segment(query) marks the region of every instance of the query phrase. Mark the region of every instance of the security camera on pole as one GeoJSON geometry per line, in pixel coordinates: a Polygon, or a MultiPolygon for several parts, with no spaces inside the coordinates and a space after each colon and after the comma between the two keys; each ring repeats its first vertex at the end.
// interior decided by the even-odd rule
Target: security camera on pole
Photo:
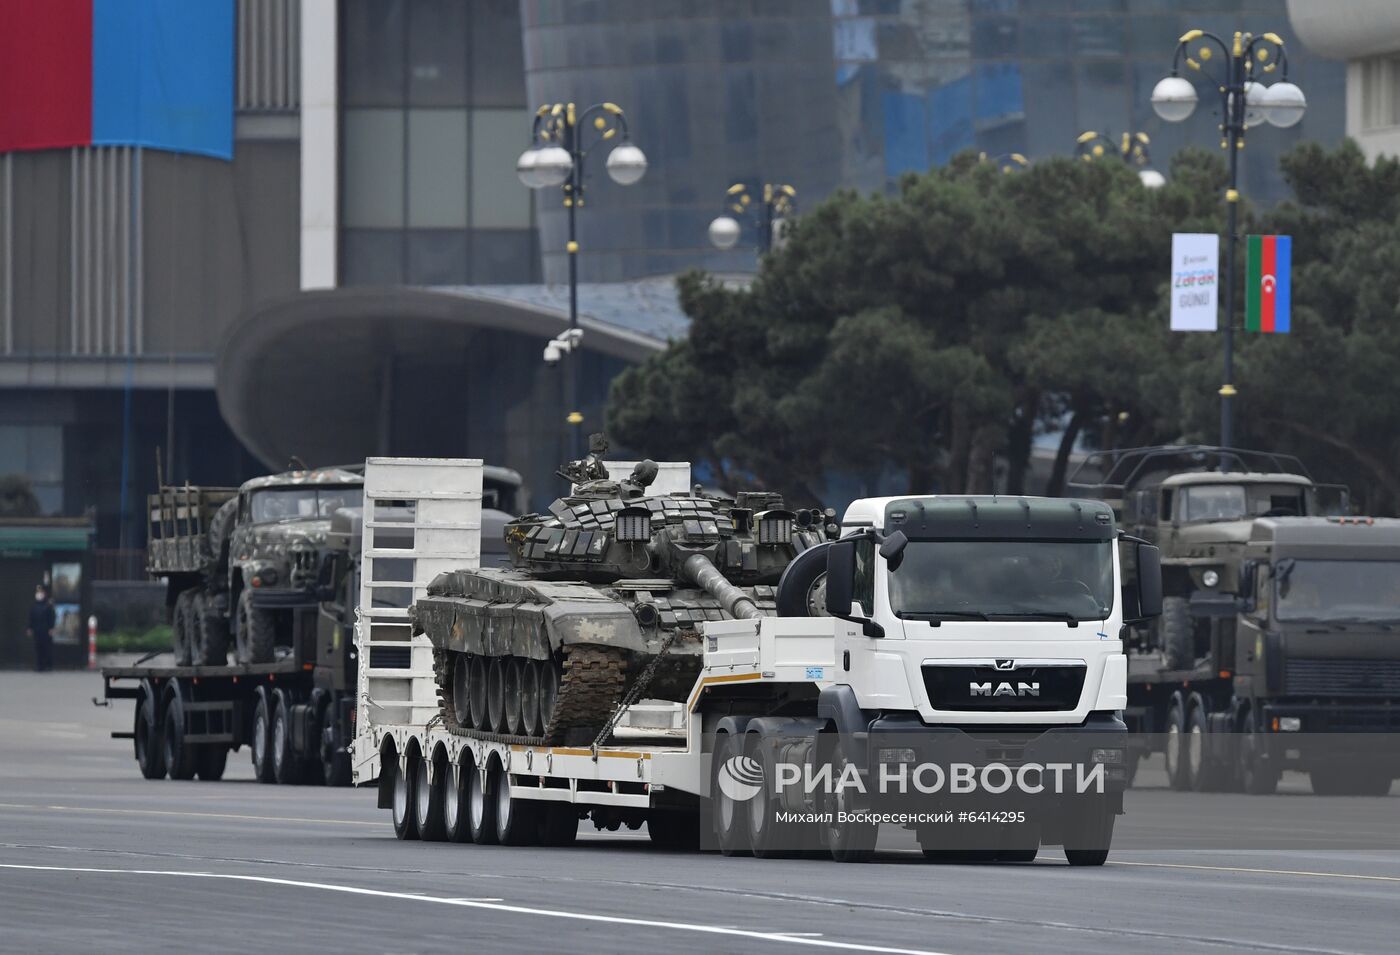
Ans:
{"type": "Polygon", "coordinates": [[[1154,109],[1164,121],[1180,122],[1191,116],[1199,99],[1194,84],[1179,73],[1182,62],[1191,70],[1203,73],[1221,95],[1223,147],[1228,150],[1229,185],[1226,192],[1227,220],[1225,263],[1224,379],[1220,388],[1221,404],[1220,444],[1226,447],[1233,445],[1233,399],[1237,392],[1233,384],[1233,336],[1235,305],[1234,281],[1238,210],[1238,153],[1244,144],[1245,130],[1266,121],[1283,129],[1299,123],[1307,106],[1303,91],[1288,80],[1288,64],[1283,40],[1275,33],[1253,34],[1236,32],[1230,42],[1198,28],[1185,33],[1178,42],[1171,74],[1156,85],[1150,98],[1154,109]],[[1281,80],[1267,87],[1254,76],[1281,68],[1281,80]],[[1219,53],[1220,71],[1209,68],[1219,53]]]}
{"type": "MultiPolygon", "coordinates": [[[[565,355],[581,354],[582,331],[578,326],[576,209],[583,204],[585,161],[592,149],[616,137],[619,141],[604,162],[610,179],[622,186],[637,183],[645,173],[648,164],[642,150],[631,143],[628,123],[621,107],[607,101],[579,111],[573,103],[558,103],[540,107],[534,118],[530,146],[520,157],[516,167],[521,182],[533,189],[561,186],[568,215],[569,232],[567,245],[570,291],[569,328],[546,346],[543,357],[547,365],[556,366],[565,355]]],[[[566,418],[572,457],[582,458],[579,428],[583,421],[579,397],[579,361],[568,362],[567,405],[566,418]]]]}

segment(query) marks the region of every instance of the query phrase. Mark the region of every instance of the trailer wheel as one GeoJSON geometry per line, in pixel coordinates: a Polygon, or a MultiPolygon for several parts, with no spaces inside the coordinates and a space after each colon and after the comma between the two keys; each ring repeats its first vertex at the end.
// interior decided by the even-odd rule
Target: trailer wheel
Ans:
{"type": "Polygon", "coordinates": [[[575,844],[579,825],[578,810],[571,803],[543,803],[537,809],[538,841],[540,845],[548,847],[567,847],[575,844]]]}
{"type": "Polygon", "coordinates": [[[1241,743],[1241,775],[1244,792],[1255,795],[1267,795],[1276,792],[1281,774],[1276,767],[1265,759],[1265,741],[1259,725],[1259,718],[1254,709],[1249,709],[1245,718],[1241,743]]]}
{"type": "Polygon", "coordinates": [[[177,666],[190,666],[193,658],[193,647],[192,604],[194,597],[194,589],[189,589],[178,594],[174,605],[172,625],[174,660],[177,666]]]}
{"type": "Polygon", "coordinates": [[[227,663],[229,633],[227,620],[217,612],[211,612],[211,601],[207,595],[201,591],[196,595],[193,606],[194,621],[193,634],[195,646],[195,656],[199,664],[221,666],[227,663]]]}
{"type": "Polygon", "coordinates": [[[757,767],[761,777],[761,783],[753,797],[745,804],[744,821],[746,834],[752,854],[758,858],[781,858],[793,855],[800,833],[797,826],[778,822],[776,799],[774,792],[775,760],[772,746],[755,734],[749,734],[747,754],[757,767]]]}
{"type": "Polygon", "coordinates": [[[178,696],[172,696],[166,707],[166,712],[161,736],[165,760],[170,779],[175,780],[188,780],[194,778],[197,768],[197,754],[194,747],[184,743],[183,709],[178,696]]]}
{"type": "Polygon", "coordinates": [[[747,832],[742,803],[734,799],[720,780],[720,772],[726,772],[733,776],[733,770],[727,767],[740,765],[734,760],[742,759],[742,740],[726,732],[716,737],[712,761],[710,794],[712,802],[712,825],[719,851],[726,856],[748,855],[749,851],[747,832]]]}
{"type": "Polygon", "coordinates": [[[405,760],[395,760],[385,765],[383,770],[392,773],[392,820],[396,837],[401,841],[415,840],[419,838],[413,805],[415,796],[414,790],[417,773],[417,764],[419,757],[416,750],[411,750],[405,760]]]}
{"type": "Polygon", "coordinates": [[[1067,822],[1064,849],[1065,856],[1071,866],[1102,866],[1108,858],[1117,810],[1103,797],[1088,797],[1067,822]]]}
{"type": "Polygon", "coordinates": [[[302,763],[293,750],[292,732],[286,698],[275,701],[271,730],[270,751],[274,778],[280,784],[295,784],[302,781],[302,763]]]}
{"type": "Polygon", "coordinates": [[[166,764],[156,717],[156,702],[151,693],[143,693],[137,706],[133,731],[135,757],[144,779],[160,779],[166,775],[166,764]]]}
{"type": "Polygon", "coordinates": [[[494,776],[473,765],[469,769],[465,766],[468,800],[467,814],[472,841],[480,845],[493,845],[497,843],[496,824],[496,801],[491,786],[494,781],[494,776]]]}
{"type": "Polygon", "coordinates": [[[196,771],[199,779],[203,781],[217,781],[221,779],[225,771],[229,749],[223,744],[219,743],[203,744],[197,748],[196,771]]]}
{"type": "MultiPolygon", "coordinates": [[[[840,862],[867,862],[873,857],[879,829],[875,824],[851,818],[850,814],[857,808],[854,804],[854,794],[849,792],[850,787],[838,786],[833,794],[828,798],[826,808],[830,819],[825,828],[827,847],[834,860],[840,862]],[[848,814],[843,822],[842,813],[848,814]]],[[[833,780],[843,779],[849,762],[845,753],[846,744],[842,741],[834,750],[832,760],[833,780]]]]}
{"type": "Polygon", "coordinates": [[[1170,705],[1166,720],[1165,763],[1169,786],[1174,790],[1183,791],[1190,789],[1190,781],[1186,765],[1186,755],[1185,751],[1187,731],[1184,706],[1179,698],[1175,698],[1170,705]]]}
{"type": "Polygon", "coordinates": [[[237,607],[236,650],[237,662],[254,664],[272,662],[276,636],[276,619],[270,611],[252,605],[252,589],[244,589],[239,595],[237,607]]]}
{"type": "Polygon", "coordinates": [[[352,768],[349,754],[344,748],[335,746],[335,735],[336,703],[332,701],[323,706],[317,728],[318,751],[319,759],[318,764],[323,782],[328,786],[349,786],[352,781],[352,768]]]}
{"type": "Polygon", "coordinates": [[[1167,669],[1186,670],[1191,668],[1195,661],[1194,626],[1189,611],[1189,600],[1184,597],[1163,597],[1162,612],[1159,623],[1159,631],[1161,638],[1161,649],[1165,657],[1167,669]]]}
{"type": "Polygon", "coordinates": [[[418,758],[416,762],[413,791],[414,823],[422,841],[443,841],[446,837],[442,808],[444,776],[450,781],[450,776],[445,759],[434,767],[428,758],[418,758]]]}
{"type": "Polygon", "coordinates": [[[537,834],[537,821],[534,802],[515,797],[509,774],[501,763],[495,762],[491,771],[495,778],[493,786],[496,806],[495,815],[497,841],[503,845],[518,846],[531,844],[537,834]]]}
{"type": "Polygon", "coordinates": [[[700,847],[700,829],[698,813],[687,810],[650,810],[647,819],[648,833],[653,844],[662,850],[682,852],[696,852],[700,847]]]}
{"type": "Polygon", "coordinates": [[[276,780],[270,751],[271,721],[270,709],[266,693],[259,692],[254,715],[250,745],[251,760],[256,780],[263,783],[270,783],[276,780]]]}
{"type": "Polygon", "coordinates": [[[469,750],[462,754],[457,764],[447,764],[442,768],[445,774],[442,780],[442,814],[444,835],[447,840],[456,843],[470,842],[472,838],[468,811],[469,797],[467,790],[468,775],[475,771],[469,750]]]}

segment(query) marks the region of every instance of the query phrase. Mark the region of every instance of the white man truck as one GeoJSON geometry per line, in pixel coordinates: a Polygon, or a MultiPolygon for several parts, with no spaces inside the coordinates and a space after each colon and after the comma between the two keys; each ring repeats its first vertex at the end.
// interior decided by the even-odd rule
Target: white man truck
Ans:
{"type": "Polygon", "coordinates": [[[474,565],[480,553],[480,463],[472,460],[371,458],[366,464],[361,609],[355,635],[362,663],[352,764],[357,782],[378,781],[379,806],[390,810],[398,837],[462,842],[559,845],[573,842],[581,818],[601,829],[647,826],[652,842],[674,849],[707,844],[726,854],[778,855],[823,852],[842,862],[870,859],[882,822],[911,829],[924,853],[1029,861],[1042,845],[1062,845],[1071,864],[1098,865],[1106,859],[1126,780],[1126,670],[1121,628],[1161,610],[1157,549],[1137,543],[1136,579],[1124,587],[1113,514],[1102,502],[1015,497],[917,496],[856,500],[843,515],[841,538],[797,553],[778,587],[776,616],[712,620],[696,626],[703,653],[699,675],[684,701],[659,702],[625,696],[591,745],[540,745],[472,731],[451,733],[442,724],[430,642],[414,630],[410,606],[439,574],[474,565]],[[391,547],[376,542],[381,528],[395,534],[391,547]]]}

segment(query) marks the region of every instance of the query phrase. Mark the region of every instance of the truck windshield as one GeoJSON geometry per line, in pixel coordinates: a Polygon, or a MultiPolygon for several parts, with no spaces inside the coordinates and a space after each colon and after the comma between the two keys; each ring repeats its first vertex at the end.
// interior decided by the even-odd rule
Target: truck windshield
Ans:
{"type": "Polygon", "coordinates": [[[1286,559],[1278,562],[1274,570],[1277,592],[1276,616],[1281,620],[1298,620],[1343,622],[1392,621],[1400,619],[1400,561],[1363,561],[1286,559]]]}
{"type": "Polygon", "coordinates": [[[908,544],[899,567],[889,578],[891,605],[896,614],[921,617],[1054,619],[1101,620],[1110,614],[1114,598],[1113,544],[1108,541],[1029,541],[979,540],[975,541],[913,541],[908,544]]]}
{"type": "Polygon", "coordinates": [[[358,507],[362,505],[363,496],[361,487],[302,487],[270,488],[256,491],[251,495],[250,506],[252,522],[267,522],[299,518],[329,517],[336,509],[347,507],[358,507]]]}

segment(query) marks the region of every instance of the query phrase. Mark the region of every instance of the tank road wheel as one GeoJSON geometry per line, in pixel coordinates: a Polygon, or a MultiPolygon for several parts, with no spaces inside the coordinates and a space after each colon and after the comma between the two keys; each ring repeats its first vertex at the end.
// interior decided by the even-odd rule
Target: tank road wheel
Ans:
{"type": "Polygon", "coordinates": [[[469,795],[467,789],[468,777],[475,771],[470,751],[464,751],[456,764],[445,763],[440,767],[442,796],[441,810],[444,838],[448,841],[459,843],[470,842],[472,838],[468,811],[469,795]]]}
{"type": "Polygon", "coordinates": [[[213,602],[205,593],[199,592],[194,600],[193,609],[195,625],[193,629],[194,643],[194,655],[197,662],[203,665],[223,666],[227,663],[229,633],[227,620],[212,606],[213,602]]]}
{"type": "Polygon", "coordinates": [[[494,791],[491,787],[494,782],[494,774],[487,773],[473,765],[469,768],[464,767],[468,800],[467,814],[472,841],[480,845],[493,845],[497,843],[496,822],[496,801],[494,791]]]}
{"type": "Polygon", "coordinates": [[[537,806],[538,844],[548,847],[565,847],[575,845],[579,823],[578,812],[573,804],[546,802],[537,806]]]}
{"type": "Polygon", "coordinates": [[[503,722],[507,732],[513,735],[520,735],[523,731],[522,708],[522,687],[523,681],[522,672],[523,662],[520,658],[511,656],[503,659],[502,668],[503,722]]]}
{"type": "Polygon", "coordinates": [[[473,728],[483,731],[489,730],[487,712],[489,664],[488,659],[480,655],[467,656],[468,670],[468,695],[471,720],[470,724],[473,728]]]}
{"type": "Polygon", "coordinates": [[[487,677],[487,721],[489,730],[498,733],[505,733],[505,663],[501,657],[492,657],[488,666],[487,677]]]}
{"type": "Polygon", "coordinates": [[[414,789],[414,823],[422,841],[443,841],[446,837],[442,807],[444,776],[450,783],[450,773],[445,758],[434,766],[427,758],[418,758],[416,762],[414,789]]]}
{"type": "Polygon", "coordinates": [[[274,777],[279,784],[295,784],[301,782],[303,765],[293,750],[291,724],[286,699],[276,701],[274,708],[270,740],[271,759],[274,777]]]}
{"type": "Polygon", "coordinates": [[[259,693],[253,721],[252,736],[249,747],[256,780],[263,783],[271,783],[276,779],[270,751],[271,725],[271,710],[265,693],[259,693]]]}
{"type": "Polygon", "coordinates": [[[166,775],[166,763],[156,717],[156,705],[153,695],[144,692],[136,709],[133,737],[135,757],[144,779],[160,779],[166,775]]]}
{"type": "Polygon", "coordinates": [[[272,613],[265,609],[254,607],[252,603],[252,589],[244,589],[239,597],[237,609],[236,655],[239,663],[264,663],[273,661],[276,632],[275,619],[272,613]]]}
{"type": "Polygon", "coordinates": [[[551,657],[544,660],[533,661],[533,667],[536,671],[539,690],[538,700],[540,736],[546,732],[553,717],[561,676],[551,657]]]}
{"type": "Polygon", "coordinates": [[[537,820],[534,803],[514,796],[509,774],[499,762],[492,765],[494,781],[496,836],[499,844],[514,846],[529,845],[537,836],[537,820]]]}
{"type": "Polygon", "coordinates": [[[1242,753],[1241,764],[1242,787],[1247,794],[1266,795],[1276,792],[1281,775],[1277,767],[1265,758],[1266,739],[1261,731],[1260,719],[1252,707],[1246,714],[1241,742],[1242,753]]]}
{"type": "Polygon", "coordinates": [[[167,706],[161,737],[165,763],[171,780],[188,780],[194,778],[197,768],[197,754],[194,747],[184,742],[183,708],[177,696],[173,696],[167,706]]]}
{"type": "Polygon", "coordinates": [[[742,758],[742,740],[729,733],[717,736],[712,757],[711,781],[712,817],[713,829],[719,851],[726,856],[749,855],[748,837],[743,804],[732,796],[721,783],[721,772],[729,774],[724,779],[734,779],[732,772],[726,769],[733,760],[742,758]]]}
{"type": "Polygon", "coordinates": [[[524,735],[532,737],[541,736],[545,727],[540,721],[540,672],[536,660],[520,659],[520,694],[521,728],[524,735]]]}
{"type": "Polygon", "coordinates": [[[452,653],[451,658],[451,679],[453,710],[453,715],[459,727],[470,728],[473,724],[471,713],[471,690],[469,677],[470,671],[469,657],[460,653],[452,653]]]}
{"type": "Polygon", "coordinates": [[[177,596],[173,610],[172,627],[174,657],[176,666],[188,666],[192,664],[193,647],[191,619],[193,615],[191,606],[195,591],[191,589],[182,592],[177,596]]]}
{"type": "Polygon", "coordinates": [[[217,781],[221,779],[225,771],[229,750],[223,743],[212,743],[199,746],[196,762],[196,772],[200,780],[207,781],[217,781]]]}
{"type": "Polygon", "coordinates": [[[1187,765],[1187,731],[1184,705],[1180,699],[1174,699],[1169,708],[1166,721],[1166,737],[1164,749],[1165,767],[1170,788],[1180,791],[1187,791],[1190,787],[1190,780],[1187,765]]]}
{"type": "Polygon", "coordinates": [[[392,772],[392,819],[396,837],[401,840],[415,840],[419,838],[413,804],[415,800],[415,786],[419,757],[416,751],[411,751],[405,760],[396,759],[384,767],[382,771],[392,772]]]}
{"type": "Polygon", "coordinates": [[[1167,668],[1174,670],[1189,670],[1195,663],[1194,630],[1187,597],[1165,597],[1162,602],[1162,614],[1159,621],[1160,647],[1164,655],[1167,668]]]}

